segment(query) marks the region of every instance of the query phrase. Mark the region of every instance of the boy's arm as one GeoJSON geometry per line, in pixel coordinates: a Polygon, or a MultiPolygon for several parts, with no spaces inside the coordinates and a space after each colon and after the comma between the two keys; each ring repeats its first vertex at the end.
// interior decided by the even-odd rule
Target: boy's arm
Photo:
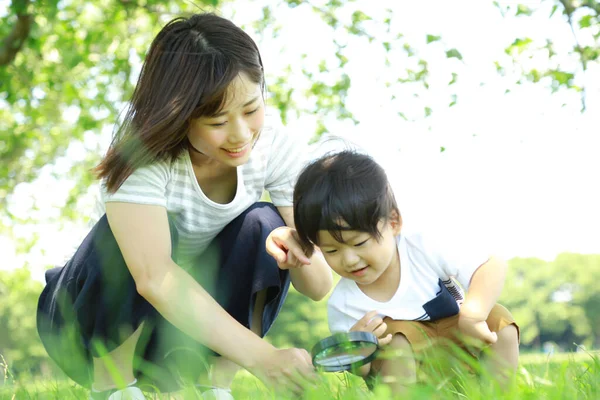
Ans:
{"type": "MultiPolygon", "coordinates": [[[[392,339],[392,333],[385,335],[387,329],[387,325],[382,318],[378,316],[378,312],[375,310],[369,312],[354,324],[350,330],[351,331],[360,331],[372,333],[378,338],[378,345],[381,347],[388,345],[392,339]]],[[[354,374],[366,378],[370,372],[371,366],[371,362],[349,372],[354,374]]]]}
{"type": "Polygon", "coordinates": [[[488,261],[481,265],[473,274],[465,300],[461,307],[459,315],[459,326],[462,332],[493,344],[497,339],[495,333],[490,332],[485,322],[487,319],[491,310],[496,303],[501,293],[505,281],[507,266],[506,262],[495,257],[490,257],[488,261]]]}
{"type": "MultiPolygon", "coordinates": [[[[282,230],[278,228],[272,232],[275,233],[279,229],[281,234],[275,242],[271,241],[273,234],[267,240],[267,250],[277,261],[280,267],[289,269],[292,283],[297,290],[304,295],[316,301],[323,299],[329,292],[333,284],[333,279],[331,269],[325,260],[321,252],[317,249],[310,258],[307,258],[298,242],[295,238],[291,230],[282,230]],[[283,251],[282,247],[287,249],[287,251],[283,251]]],[[[277,208],[287,226],[293,229],[295,226],[293,218],[293,208],[290,206],[277,208]]]]}

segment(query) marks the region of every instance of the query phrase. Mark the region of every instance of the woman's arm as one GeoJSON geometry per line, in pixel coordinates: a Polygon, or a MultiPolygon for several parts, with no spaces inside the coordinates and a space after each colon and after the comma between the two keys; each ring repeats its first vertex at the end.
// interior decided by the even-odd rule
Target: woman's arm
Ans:
{"type": "MultiPolygon", "coordinates": [[[[293,255],[287,257],[293,257],[298,260],[300,266],[290,269],[291,280],[296,290],[316,301],[323,299],[329,292],[333,284],[333,279],[331,269],[325,260],[321,252],[317,248],[310,259],[307,258],[293,235],[288,231],[286,244],[289,250],[293,255]]],[[[278,210],[287,226],[291,228],[295,228],[293,217],[293,207],[277,207],[278,210]]]]}
{"type": "Polygon", "coordinates": [[[201,343],[241,366],[258,375],[271,381],[295,381],[291,374],[286,374],[290,370],[306,376],[311,368],[310,356],[305,351],[297,349],[278,350],[243,326],[232,317],[185,271],[172,261],[171,254],[171,241],[167,213],[163,207],[137,204],[110,202],[105,206],[109,224],[135,282],[137,290],[161,315],[176,327],[201,343]]]}

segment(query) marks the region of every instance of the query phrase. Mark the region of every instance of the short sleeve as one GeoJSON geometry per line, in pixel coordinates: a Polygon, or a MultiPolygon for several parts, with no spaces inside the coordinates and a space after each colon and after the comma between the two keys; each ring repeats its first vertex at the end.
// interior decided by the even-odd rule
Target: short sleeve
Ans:
{"type": "Polygon", "coordinates": [[[447,275],[455,278],[465,290],[468,290],[470,283],[472,277],[479,267],[489,260],[489,254],[482,251],[474,251],[471,249],[466,248],[461,252],[457,252],[455,248],[446,248],[440,250],[439,259],[440,259],[441,267],[447,275]]]}
{"type": "Polygon", "coordinates": [[[298,175],[306,162],[308,151],[308,140],[295,133],[280,126],[269,127],[273,130],[273,140],[267,164],[267,176],[265,182],[265,190],[269,192],[272,203],[276,206],[292,206],[293,202],[293,191],[298,175]]]}
{"type": "Polygon", "coordinates": [[[461,235],[443,234],[439,231],[427,233],[420,233],[412,237],[412,241],[419,246],[427,258],[431,260],[432,266],[436,271],[442,280],[452,277],[456,279],[466,291],[468,289],[471,279],[474,274],[479,267],[489,260],[490,255],[487,250],[479,247],[473,242],[461,235]]]}
{"type": "Polygon", "coordinates": [[[159,162],[154,164],[140,168],[133,172],[124,182],[115,193],[111,194],[107,192],[104,183],[102,186],[102,199],[104,203],[111,202],[121,202],[162,206],[167,207],[167,199],[166,192],[170,174],[167,162],[159,162]]]}

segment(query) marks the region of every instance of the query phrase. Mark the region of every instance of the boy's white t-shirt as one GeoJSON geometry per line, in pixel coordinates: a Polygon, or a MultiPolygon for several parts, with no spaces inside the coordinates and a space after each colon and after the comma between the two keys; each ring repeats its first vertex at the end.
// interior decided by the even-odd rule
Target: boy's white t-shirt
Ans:
{"type": "Polygon", "coordinates": [[[216,203],[204,195],[196,179],[188,152],[184,151],[174,162],[162,161],[140,168],[132,173],[114,194],[108,194],[103,185],[101,192],[103,202],[122,202],[162,206],[169,214],[177,229],[179,237],[177,252],[179,265],[186,269],[194,259],[206,249],[209,244],[226,225],[260,199],[264,190],[269,192],[272,203],[276,206],[292,206],[293,189],[298,173],[305,163],[307,156],[307,146],[299,135],[293,135],[269,118],[256,143],[247,162],[237,168],[237,190],[233,200],[226,204],[216,203]]]}
{"type": "Polygon", "coordinates": [[[460,287],[455,282],[455,278],[463,288],[468,289],[471,278],[477,269],[489,259],[488,253],[473,251],[461,252],[446,241],[438,240],[418,232],[404,230],[397,238],[397,242],[400,259],[400,284],[392,299],[387,302],[379,302],[370,298],[360,290],[355,281],[342,277],[328,300],[328,320],[331,333],[348,332],[352,326],[368,312],[375,310],[382,316],[387,316],[396,320],[409,320],[422,321],[435,320],[457,314],[464,295],[460,287]]]}

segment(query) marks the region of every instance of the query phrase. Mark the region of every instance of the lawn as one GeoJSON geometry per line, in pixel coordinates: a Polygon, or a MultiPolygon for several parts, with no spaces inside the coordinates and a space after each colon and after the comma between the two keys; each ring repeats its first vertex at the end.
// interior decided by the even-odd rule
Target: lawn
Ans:
{"type": "MultiPolygon", "coordinates": [[[[420,375],[422,382],[413,387],[404,398],[417,399],[471,399],[475,400],[502,399],[569,399],[593,400],[600,399],[600,353],[577,353],[575,354],[558,354],[550,356],[538,354],[529,354],[521,356],[521,364],[515,380],[509,387],[499,388],[485,378],[485,372],[477,372],[464,363],[440,361],[423,368],[420,375]]],[[[323,374],[319,385],[309,390],[302,396],[293,395],[289,393],[275,393],[266,389],[260,382],[248,373],[240,372],[231,388],[236,399],[338,399],[388,399],[392,396],[381,387],[370,393],[361,380],[347,373],[323,374]]],[[[63,380],[57,381],[38,381],[31,379],[16,379],[11,376],[9,371],[5,371],[5,385],[0,387],[0,399],[14,400],[29,399],[87,399],[87,391],[63,380]]],[[[192,387],[178,393],[177,399],[199,399],[197,391],[192,387]]],[[[166,394],[150,396],[149,398],[163,399],[176,398],[166,394]]]]}

